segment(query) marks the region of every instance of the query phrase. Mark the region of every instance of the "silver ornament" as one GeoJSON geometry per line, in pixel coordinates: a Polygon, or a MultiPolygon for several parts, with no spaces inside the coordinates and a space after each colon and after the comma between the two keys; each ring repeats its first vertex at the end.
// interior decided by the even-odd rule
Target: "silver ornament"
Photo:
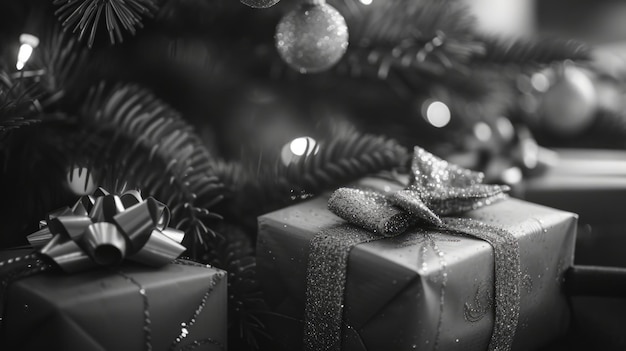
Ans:
{"type": "Polygon", "coordinates": [[[250,7],[255,8],[268,8],[278,3],[280,1],[278,0],[240,0],[240,2],[250,7]]]}
{"type": "Polygon", "coordinates": [[[280,55],[287,64],[301,73],[313,73],[323,71],[331,67],[341,59],[348,46],[348,29],[344,18],[336,9],[325,3],[305,3],[285,15],[278,24],[275,38],[278,51],[280,55]]]}

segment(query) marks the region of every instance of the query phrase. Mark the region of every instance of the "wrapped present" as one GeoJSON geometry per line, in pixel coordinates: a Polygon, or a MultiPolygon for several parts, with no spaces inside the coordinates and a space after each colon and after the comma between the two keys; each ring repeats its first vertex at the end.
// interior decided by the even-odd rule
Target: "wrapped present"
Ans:
{"type": "Polygon", "coordinates": [[[192,349],[190,345],[197,345],[193,350],[226,350],[227,284],[224,271],[180,260],[158,269],[128,263],[114,270],[99,269],[71,275],[47,272],[18,280],[10,284],[1,298],[5,305],[2,322],[2,345],[8,349],[21,350],[166,350],[192,349]]]}
{"type": "Polygon", "coordinates": [[[555,156],[542,174],[526,179],[520,184],[514,187],[514,195],[525,200],[572,212],[579,214],[581,223],[602,226],[626,225],[626,217],[623,216],[622,209],[626,201],[626,151],[618,150],[566,149],[555,149],[555,156]]]}
{"type": "Polygon", "coordinates": [[[3,346],[21,350],[55,349],[60,350],[226,350],[227,285],[225,272],[212,267],[176,258],[185,248],[178,243],[183,233],[168,226],[169,214],[167,207],[152,198],[142,199],[138,192],[128,192],[118,197],[100,189],[95,195],[82,197],[74,206],[51,212],[39,231],[27,237],[38,250],[25,252],[7,251],[0,254],[0,299],[3,303],[0,334],[3,346]]]}
{"type": "MultiPolygon", "coordinates": [[[[386,215],[387,221],[378,220],[382,210],[368,211],[364,209],[348,210],[341,218],[327,209],[328,194],[259,217],[259,233],[257,245],[258,268],[266,299],[272,311],[266,321],[268,329],[286,350],[311,349],[311,340],[339,334],[339,340],[326,340],[331,349],[354,350],[533,350],[564,334],[569,324],[568,304],[562,289],[563,274],[572,264],[577,220],[574,214],[514,199],[502,199],[487,207],[477,208],[502,196],[471,181],[465,182],[459,169],[446,166],[445,176],[423,181],[428,186],[435,185],[420,203],[412,203],[413,212],[420,212],[421,222],[437,222],[428,211],[441,214],[454,207],[466,210],[459,219],[439,218],[445,225],[412,225],[403,234],[379,238],[372,237],[372,232],[384,233],[402,225],[404,213],[386,215]],[[504,240],[504,244],[495,244],[499,240],[477,232],[491,232],[496,231],[509,233],[514,241],[504,240]],[[362,218],[356,221],[369,221],[369,231],[347,223],[344,218],[362,218]],[[447,187],[449,182],[467,186],[459,191],[447,191],[437,197],[437,191],[447,187]],[[343,254],[347,255],[345,265],[336,264],[335,260],[343,254]],[[330,244],[319,250],[320,237],[324,241],[330,238],[330,244]],[[476,202],[478,192],[488,195],[476,202]],[[455,228],[450,228],[450,223],[463,223],[455,228]]],[[[365,178],[357,185],[364,189],[375,189],[378,194],[392,194],[400,202],[405,201],[407,193],[423,191],[413,185],[400,192],[404,185],[378,178],[365,178]]],[[[356,197],[347,202],[368,203],[373,199],[356,197]]],[[[434,167],[432,174],[444,174],[443,170],[434,167]]],[[[429,158],[426,166],[440,162],[429,158]]],[[[337,202],[330,202],[330,208],[337,206],[337,202]]]]}

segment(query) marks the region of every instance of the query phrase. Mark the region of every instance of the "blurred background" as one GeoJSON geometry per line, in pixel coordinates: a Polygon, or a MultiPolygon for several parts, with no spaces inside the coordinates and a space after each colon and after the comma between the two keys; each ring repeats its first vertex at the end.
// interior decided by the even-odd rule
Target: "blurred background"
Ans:
{"type": "MultiPolygon", "coordinates": [[[[257,216],[371,173],[404,165],[405,152],[417,144],[455,163],[485,172],[488,181],[511,185],[513,196],[580,214],[576,264],[626,267],[626,215],[626,1],[599,0],[329,0],[308,9],[316,14],[309,27],[301,1],[243,0],[21,0],[0,3],[0,196],[0,248],[22,245],[46,213],[103,184],[111,188],[138,187],[164,201],[173,211],[172,221],[188,233],[185,243],[192,257],[238,274],[229,305],[235,323],[233,345],[249,342],[247,330],[259,327],[251,316],[258,303],[258,283],[253,275],[257,216]]],[[[583,298],[574,300],[573,334],[552,348],[626,350],[624,299],[583,298]]]]}

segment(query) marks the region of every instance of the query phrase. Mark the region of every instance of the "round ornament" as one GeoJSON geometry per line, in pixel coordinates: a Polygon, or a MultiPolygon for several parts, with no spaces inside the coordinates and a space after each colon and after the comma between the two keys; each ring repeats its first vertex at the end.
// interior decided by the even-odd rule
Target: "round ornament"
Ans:
{"type": "Polygon", "coordinates": [[[290,66],[301,73],[314,73],[323,71],[330,68],[341,59],[348,47],[348,29],[344,18],[334,7],[322,2],[312,2],[303,4],[285,15],[278,24],[275,38],[278,51],[283,60],[290,66]]]}
{"type": "Polygon", "coordinates": [[[240,2],[250,7],[255,8],[268,8],[278,3],[280,1],[278,0],[240,0],[240,2]]]}
{"type": "Polygon", "coordinates": [[[556,80],[543,95],[539,110],[542,116],[544,126],[553,133],[565,136],[571,136],[579,134],[588,128],[593,121],[597,106],[597,95],[595,87],[590,78],[581,70],[572,66],[567,66],[561,74],[557,74],[556,80]]]}

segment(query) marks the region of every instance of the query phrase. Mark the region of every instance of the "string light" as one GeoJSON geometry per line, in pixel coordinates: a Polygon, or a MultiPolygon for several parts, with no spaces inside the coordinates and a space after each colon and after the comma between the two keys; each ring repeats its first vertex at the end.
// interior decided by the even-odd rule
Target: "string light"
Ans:
{"type": "Polygon", "coordinates": [[[474,134],[478,140],[483,141],[481,142],[486,142],[490,140],[492,136],[492,131],[490,127],[487,123],[483,122],[479,122],[474,125],[473,130],[474,134]]]}
{"type": "Polygon", "coordinates": [[[451,114],[450,110],[446,104],[440,101],[427,101],[425,104],[426,108],[424,110],[423,114],[427,121],[434,127],[441,128],[445,126],[450,122],[451,118],[451,114]]]}
{"type": "Polygon", "coordinates": [[[509,119],[505,117],[500,117],[496,119],[496,126],[497,130],[502,138],[503,139],[507,141],[509,141],[513,139],[515,135],[515,128],[509,119]]]}
{"type": "Polygon", "coordinates": [[[17,70],[22,70],[30,58],[34,49],[39,45],[39,40],[36,36],[26,33],[20,34],[20,41],[21,45],[18,52],[17,61],[16,66],[17,70]]]}
{"type": "Polygon", "coordinates": [[[523,174],[520,168],[518,167],[510,167],[502,172],[501,177],[501,179],[504,183],[514,185],[512,184],[517,184],[521,182],[523,178],[523,174]]]}
{"type": "Polygon", "coordinates": [[[539,73],[534,73],[531,77],[530,81],[532,86],[536,91],[541,92],[545,92],[549,89],[551,84],[549,79],[544,73],[538,72],[539,73]]]}
{"type": "Polygon", "coordinates": [[[317,140],[307,136],[296,138],[289,142],[284,145],[281,152],[281,159],[285,165],[296,161],[302,157],[317,153],[319,150],[319,146],[316,141],[317,140]]]}

